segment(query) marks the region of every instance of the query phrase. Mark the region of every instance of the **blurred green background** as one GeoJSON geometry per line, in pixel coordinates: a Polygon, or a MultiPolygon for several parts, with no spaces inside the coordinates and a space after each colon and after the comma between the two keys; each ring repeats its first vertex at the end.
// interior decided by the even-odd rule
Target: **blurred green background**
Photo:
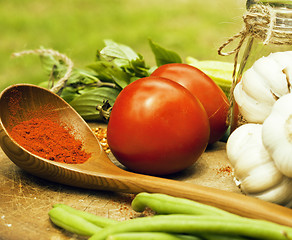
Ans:
{"type": "Polygon", "coordinates": [[[49,77],[43,72],[38,56],[25,56],[18,58],[11,58],[11,53],[29,49],[35,49],[41,47],[54,49],[65,54],[71,58],[77,67],[84,68],[94,60],[96,51],[104,46],[103,39],[110,39],[128,45],[145,57],[146,62],[150,65],[155,63],[148,42],[149,38],[165,48],[175,51],[183,58],[190,56],[203,60],[215,59],[225,61],[232,61],[233,57],[226,57],[218,56],[217,51],[218,47],[231,36],[241,30],[242,24],[242,15],[245,10],[245,0],[116,0],[73,0],[69,1],[55,0],[40,1],[36,0],[10,0],[1,2],[0,15],[0,91],[7,86],[16,83],[37,83],[45,80],[49,77]]]}

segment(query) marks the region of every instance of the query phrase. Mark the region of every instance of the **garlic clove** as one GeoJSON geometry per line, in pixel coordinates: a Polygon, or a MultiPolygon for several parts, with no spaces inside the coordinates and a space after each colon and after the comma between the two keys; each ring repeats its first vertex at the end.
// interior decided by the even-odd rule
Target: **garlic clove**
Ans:
{"type": "Polygon", "coordinates": [[[257,124],[246,124],[239,127],[232,132],[228,139],[226,144],[226,148],[227,156],[232,165],[235,166],[237,163],[239,158],[244,152],[248,151],[249,144],[252,142],[257,142],[258,136],[257,138],[257,133],[261,133],[262,127],[261,125],[257,124]]]}
{"type": "Polygon", "coordinates": [[[292,51],[289,51],[285,52],[276,52],[272,54],[270,54],[270,57],[274,59],[279,65],[282,70],[283,73],[286,74],[287,86],[289,90],[290,93],[291,89],[292,73],[292,51]]]}
{"type": "Polygon", "coordinates": [[[227,156],[231,164],[234,168],[234,178],[239,184],[242,191],[248,195],[259,198],[266,201],[273,202],[284,205],[288,204],[292,204],[292,179],[285,176],[279,170],[262,142],[263,126],[264,125],[248,123],[239,127],[233,131],[227,141],[226,148],[227,156]]]}
{"type": "Polygon", "coordinates": [[[262,125],[258,124],[246,124],[237,128],[230,136],[227,141],[226,148],[227,156],[230,162],[234,168],[234,174],[239,180],[244,178],[248,176],[250,171],[256,167],[265,163],[272,161],[269,154],[264,147],[262,143],[262,125]]]}
{"type": "Polygon", "coordinates": [[[289,144],[283,144],[281,149],[279,148],[274,151],[272,155],[272,157],[277,167],[282,173],[284,175],[288,177],[292,178],[292,149],[286,150],[288,148],[286,147],[291,148],[291,145],[289,144]]]}
{"type": "Polygon", "coordinates": [[[235,172],[235,176],[240,179],[247,178],[245,177],[249,176],[251,171],[259,166],[260,166],[269,162],[273,161],[270,156],[269,154],[261,144],[261,146],[253,145],[255,146],[250,146],[249,149],[239,156],[238,160],[234,166],[235,172]]]}
{"type": "Polygon", "coordinates": [[[239,108],[239,112],[247,122],[256,123],[262,123],[269,114],[274,103],[282,96],[288,94],[292,91],[292,51],[287,51],[285,52],[281,52],[271,53],[269,56],[260,58],[244,73],[240,82],[235,87],[234,92],[234,98],[239,108]]]}
{"type": "Polygon", "coordinates": [[[292,94],[287,94],[279,99],[274,105],[271,113],[267,119],[263,122],[262,136],[263,144],[270,154],[276,165],[279,170],[285,175],[292,178],[292,107],[292,94]]]}
{"type": "Polygon", "coordinates": [[[282,173],[278,171],[278,170],[273,162],[268,162],[266,163],[258,166],[252,169],[247,177],[243,179],[241,179],[241,189],[245,192],[250,194],[251,193],[256,193],[261,192],[276,185],[280,183],[283,177],[282,173]]]}
{"type": "Polygon", "coordinates": [[[275,60],[279,65],[281,69],[283,69],[287,67],[291,67],[292,65],[292,51],[288,51],[284,52],[275,52],[270,54],[269,57],[275,60]]]}
{"type": "Polygon", "coordinates": [[[271,188],[261,193],[257,194],[248,194],[251,196],[261,199],[265,201],[276,203],[276,204],[287,205],[287,206],[291,204],[292,206],[292,180],[291,178],[283,177],[282,181],[278,184],[271,188]]]}
{"type": "Polygon", "coordinates": [[[287,81],[286,76],[283,72],[281,67],[271,56],[265,57],[263,57],[257,60],[252,67],[256,72],[264,78],[268,86],[270,86],[271,91],[278,97],[279,97],[288,93],[289,93],[289,89],[287,87],[287,81]]]}
{"type": "Polygon", "coordinates": [[[270,113],[272,107],[273,106],[265,102],[259,102],[249,96],[243,91],[242,86],[242,82],[240,82],[235,86],[234,91],[234,97],[237,104],[240,112],[245,119],[249,122],[254,123],[263,123],[263,121],[267,118],[270,113]]]}
{"type": "Polygon", "coordinates": [[[242,78],[242,88],[244,92],[252,98],[259,102],[265,102],[269,104],[274,104],[276,100],[270,89],[269,85],[265,82],[263,77],[256,72],[253,68],[249,68],[244,74],[242,78]]]}

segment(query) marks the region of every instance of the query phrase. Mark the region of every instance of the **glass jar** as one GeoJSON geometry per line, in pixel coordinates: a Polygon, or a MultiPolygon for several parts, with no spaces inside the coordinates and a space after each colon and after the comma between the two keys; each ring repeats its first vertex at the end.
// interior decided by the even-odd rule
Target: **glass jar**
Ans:
{"type": "MultiPolygon", "coordinates": [[[[261,95],[261,91],[258,92],[258,96],[254,99],[244,91],[244,83],[240,84],[243,86],[237,86],[241,81],[250,76],[251,70],[249,70],[260,58],[266,57],[272,53],[292,51],[292,7],[292,0],[285,1],[283,0],[246,0],[247,13],[244,17],[245,28],[235,37],[240,39],[238,47],[231,53],[235,53],[235,66],[239,66],[235,68],[234,79],[231,95],[231,107],[229,117],[229,123],[232,131],[242,124],[249,123],[263,123],[257,117],[253,118],[252,115],[248,115],[247,109],[249,104],[253,103],[256,111],[258,107],[258,113],[252,113],[260,115],[263,109],[259,106],[264,106],[268,109],[272,108],[266,104],[259,101],[265,97],[261,95]],[[236,100],[236,96],[241,94],[245,94],[244,97],[249,99],[251,102],[236,100]],[[238,95],[237,93],[240,87],[242,91],[238,95]]],[[[288,73],[286,77],[287,81],[288,91],[292,90],[292,72],[290,72],[291,80],[288,73]]],[[[275,93],[271,91],[275,100],[280,97],[281,94],[275,93]]],[[[267,65],[265,70],[260,70],[269,72],[271,65],[267,65]]],[[[291,53],[290,65],[292,65],[292,52],[291,53]]],[[[282,74],[285,74],[285,67],[283,67],[282,74]]],[[[257,77],[252,80],[257,82],[257,77]]],[[[257,71],[254,67],[253,71],[257,71]]],[[[262,85],[266,83],[258,83],[262,85]]],[[[277,81],[276,79],[272,81],[277,81]]]]}

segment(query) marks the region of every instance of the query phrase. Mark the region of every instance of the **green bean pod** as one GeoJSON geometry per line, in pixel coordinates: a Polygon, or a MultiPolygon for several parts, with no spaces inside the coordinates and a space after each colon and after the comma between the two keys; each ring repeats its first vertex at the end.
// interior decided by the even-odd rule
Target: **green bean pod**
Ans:
{"type": "Polygon", "coordinates": [[[252,238],[246,237],[233,235],[231,236],[226,235],[210,234],[201,234],[200,237],[204,240],[249,240],[252,238]]]}
{"type": "Polygon", "coordinates": [[[81,235],[87,236],[91,236],[101,230],[101,228],[77,215],[72,214],[65,210],[59,207],[54,207],[56,208],[52,208],[49,212],[49,215],[52,222],[56,225],[68,231],[81,235]]]}
{"type": "Polygon", "coordinates": [[[283,240],[292,239],[292,228],[261,220],[250,219],[241,217],[235,218],[216,216],[201,216],[174,214],[169,215],[159,215],[150,217],[138,218],[124,221],[114,225],[106,227],[90,238],[90,240],[102,240],[113,234],[127,232],[164,232],[180,234],[187,234],[200,236],[200,234],[214,234],[230,236],[239,236],[262,239],[269,240],[276,240],[274,239],[283,240]]]}
{"type": "Polygon", "coordinates": [[[172,234],[168,233],[160,232],[128,232],[126,233],[119,233],[111,235],[110,235],[105,239],[108,240],[201,240],[201,238],[195,236],[185,235],[172,234]]]}
{"type": "Polygon", "coordinates": [[[134,199],[131,204],[133,209],[138,212],[142,212],[146,207],[150,208],[158,214],[177,214],[200,215],[212,215],[225,216],[229,216],[240,217],[236,215],[220,209],[215,207],[200,203],[187,199],[175,197],[169,195],[157,193],[148,193],[144,192],[136,195],[134,199]]]}
{"type": "Polygon", "coordinates": [[[114,224],[118,223],[118,221],[112,219],[99,216],[92,214],[91,213],[79,210],[76,209],[64,204],[56,204],[52,207],[57,208],[61,208],[68,212],[69,213],[80,217],[88,221],[101,228],[114,224]]]}
{"type": "Polygon", "coordinates": [[[121,90],[113,88],[107,87],[98,87],[82,94],[82,95],[75,97],[75,99],[68,103],[79,113],[82,118],[88,121],[102,121],[103,119],[101,115],[99,110],[96,109],[98,105],[103,105],[103,102],[107,100],[112,107],[120,91],[121,90]]]}

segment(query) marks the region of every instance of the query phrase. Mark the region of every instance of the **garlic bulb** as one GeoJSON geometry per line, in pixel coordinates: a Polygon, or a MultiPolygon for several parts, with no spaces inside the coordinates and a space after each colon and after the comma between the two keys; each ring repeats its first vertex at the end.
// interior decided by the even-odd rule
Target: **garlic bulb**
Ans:
{"type": "Polygon", "coordinates": [[[263,143],[265,147],[269,152],[278,169],[282,172],[285,176],[292,177],[292,93],[290,93],[281,97],[274,105],[271,113],[268,117],[263,124],[262,137],[263,143]]]}
{"type": "Polygon", "coordinates": [[[255,197],[262,199],[262,200],[271,202],[278,203],[283,205],[290,206],[291,203],[289,202],[292,202],[292,179],[290,178],[284,177],[280,183],[276,185],[268,191],[264,191],[260,193],[252,194],[249,195],[255,197]]]}
{"type": "Polygon", "coordinates": [[[260,124],[253,124],[249,123],[239,127],[234,131],[232,133],[228,139],[226,146],[227,154],[229,160],[234,169],[235,178],[240,181],[240,186],[242,191],[247,194],[268,201],[284,205],[288,204],[292,199],[292,179],[284,176],[277,168],[269,153],[264,146],[262,140],[262,132],[263,126],[260,124]]]}
{"type": "Polygon", "coordinates": [[[240,82],[235,87],[234,92],[234,98],[238,106],[240,113],[247,122],[252,123],[263,123],[270,113],[273,105],[277,100],[280,97],[286,94],[290,93],[292,81],[292,51],[287,51],[285,52],[281,52],[271,53],[269,56],[258,59],[253,65],[253,66],[244,73],[240,82]]]}

